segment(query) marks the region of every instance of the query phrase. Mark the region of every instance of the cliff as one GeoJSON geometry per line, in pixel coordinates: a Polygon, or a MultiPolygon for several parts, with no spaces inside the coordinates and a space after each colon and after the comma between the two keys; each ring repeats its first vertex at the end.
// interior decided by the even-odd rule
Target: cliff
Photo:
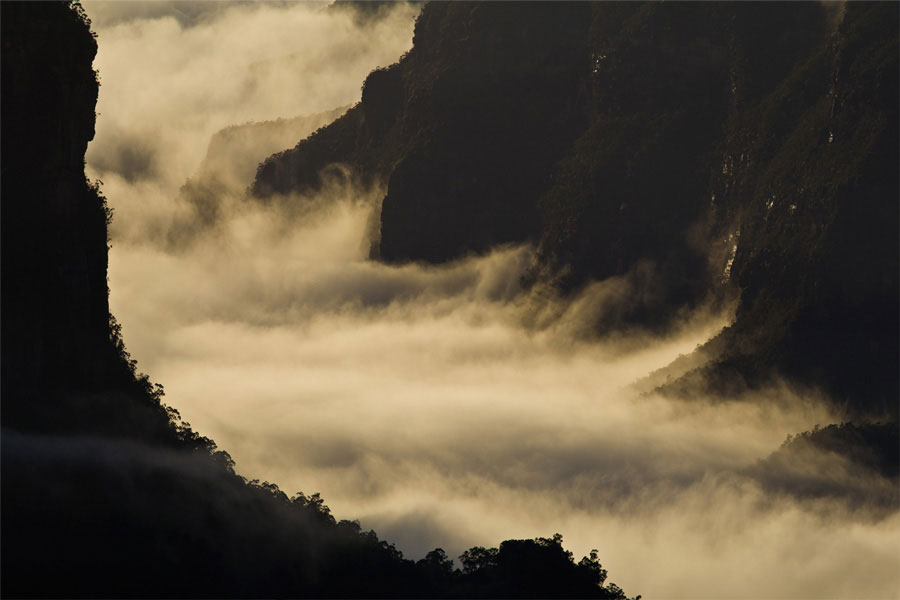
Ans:
{"type": "Polygon", "coordinates": [[[389,262],[416,260],[439,262],[473,251],[485,251],[494,244],[531,238],[538,233],[537,194],[548,185],[551,166],[584,124],[577,100],[584,93],[579,76],[587,67],[587,5],[437,3],[425,6],[416,25],[413,50],[397,65],[372,72],[363,85],[362,102],[337,121],[293,149],[271,157],[260,168],[252,191],[258,196],[314,189],[320,185],[319,171],[334,162],[351,164],[364,185],[376,181],[389,185],[382,207],[381,235],[371,254],[389,262]]]}
{"type": "Polygon", "coordinates": [[[323,171],[334,162],[349,165],[362,184],[386,184],[379,236],[370,255],[386,262],[422,261],[440,263],[507,242],[531,242],[537,246],[537,261],[528,280],[549,282],[564,294],[575,293],[590,281],[637,272],[624,314],[595,323],[596,332],[630,326],[665,332],[685,310],[734,293],[741,298],[735,323],[703,350],[717,359],[664,390],[686,396],[711,389],[725,395],[765,385],[779,377],[827,391],[851,415],[897,416],[898,378],[898,243],[897,4],[886,3],[813,4],[674,3],[518,4],[431,3],[419,14],[412,50],[395,65],[373,72],[364,83],[362,101],[344,116],[290,150],[272,156],[260,165],[252,191],[259,198],[319,188],[323,171]]]}
{"type": "Polygon", "coordinates": [[[164,437],[169,417],[152,399],[145,402],[150,384],[135,377],[134,368],[121,345],[117,327],[109,316],[107,279],[107,225],[111,213],[97,187],[85,180],[84,153],[94,134],[94,109],[99,86],[91,65],[97,46],[80,13],[54,3],[3,3],[2,105],[3,117],[2,156],[2,365],[2,426],[26,430],[102,430],[164,437]],[[85,400],[101,392],[124,393],[130,401],[85,400]]]}
{"type": "Polygon", "coordinates": [[[734,116],[723,144],[723,162],[730,166],[717,172],[712,189],[720,208],[719,224],[736,214],[740,238],[731,271],[742,292],[735,325],[722,336],[731,350],[725,353],[724,366],[755,378],[772,369],[798,380],[818,383],[851,412],[898,416],[898,330],[898,276],[900,272],[898,228],[898,176],[900,129],[898,122],[898,26],[900,5],[847,3],[835,30],[812,50],[797,67],[756,105],[734,116]]]}
{"type": "Polygon", "coordinates": [[[206,155],[195,173],[179,190],[178,200],[186,209],[171,225],[167,235],[168,246],[173,250],[188,245],[198,232],[216,225],[221,219],[223,198],[243,194],[246,188],[252,183],[259,160],[302,139],[341,116],[350,106],[339,108],[311,115],[229,126],[215,133],[210,140],[206,155]]]}
{"type": "MultiPolygon", "coordinates": [[[[77,389],[90,388],[104,376],[101,355],[109,337],[106,273],[106,215],[104,202],[86,182],[82,161],[88,142],[94,135],[94,107],[99,89],[91,65],[97,46],[87,29],[77,27],[79,16],[68,10],[62,19],[54,18],[59,7],[45,4],[30,9],[23,4],[3,5],[2,105],[3,115],[17,115],[17,119],[4,119],[2,177],[3,335],[3,395],[20,393],[39,394],[60,380],[77,389]],[[58,57],[53,47],[42,42],[48,38],[59,38],[78,50],[58,57]],[[66,119],[69,114],[85,115],[79,120],[66,119]],[[38,145],[33,139],[46,139],[53,143],[38,145]],[[36,13],[33,19],[22,18],[25,12],[36,13]]],[[[13,403],[3,402],[3,423],[14,422],[13,403]]]]}

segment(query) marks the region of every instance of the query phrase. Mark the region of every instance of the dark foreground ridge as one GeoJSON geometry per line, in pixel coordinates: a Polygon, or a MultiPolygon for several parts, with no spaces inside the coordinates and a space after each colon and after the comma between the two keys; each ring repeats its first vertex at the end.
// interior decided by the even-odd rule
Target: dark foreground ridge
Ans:
{"type": "Polygon", "coordinates": [[[391,545],[350,521],[336,522],[318,495],[288,497],[272,484],[247,481],[234,473],[232,459],[161,403],[162,389],[136,373],[108,309],[106,276],[108,207],[98,189],[84,179],[84,152],[93,135],[98,84],[91,65],[97,46],[81,7],[64,3],[2,2],[2,311],[2,590],[4,597],[561,597],[625,598],[621,590],[609,583],[594,553],[576,564],[559,537],[505,541],[497,548],[473,548],[462,555],[459,570],[439,548],[417,562],[407,560],[391,545]]]}
{"type": "Polygon", "coordinates": [[[620,314],[603,316],[594,326],[598,331],[630,326],[663,332],[687,309],[732,293],[741,298],[735,322],[707,346],[708,364],[665,388],[666,393],[685,396],[707,392],[730,395],[766,386],[779,377],[824,391],[852,418],[897,418],[900,393],[898,174],[900,140],[898,78],[898,3],[563,3],[451,3],[426,4],[416,23],[413,49],[396,64],[369,74],[359,104],[327,128],[261,164],[252,190],[259,198],[318,189],[333,174],[332,163],[348,165],[361,183],[387,187],[372,256],[387,262],[422,261],[440,263],[509,242],[531,241],[539,251],[532,278],[573,294],[590,281],[629,275],[634,284],[620,314]]]}

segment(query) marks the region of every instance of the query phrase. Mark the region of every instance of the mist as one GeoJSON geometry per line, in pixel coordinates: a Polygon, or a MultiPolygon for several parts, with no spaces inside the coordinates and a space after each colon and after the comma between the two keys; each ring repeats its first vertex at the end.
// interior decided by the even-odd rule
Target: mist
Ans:
{"type": "MultiPolygon", "coordinates": [[[[371,69],[395,62],[401,53],[411,48],[413,20],[419,9],[403,2],[365,26],[357,25],[351,13],[329,10],[326,2],[255,2],[234,4],[214,2],[108,2],[87,0],[84,4],[102,46],[94,62],[103,89],[97,104],[97,131],[86,156],[89,177],[101,178],[121,217],[114,227],[144,229],[147,216],[164,221],[171,218],[171,204],[179,187],[195,173],[206,154],[211,136],[221,129],[239,124],[313,115],[351,104],[360,99],[362,82],[371,69]]],[[[317,128],[313,126],[293,143],[297,142],[317,128]]],[[[262,161],[265,156],[251,158],[251,165],[262,161]]],[[[128,234],[117,229],[114,233],[119,239],[128,234]]]]}
{"type": "MultiPolygon", "coordinates": [[[[623,309],[631,287],[653,274],[653,264],[643,264],[626,276],[593,283],[574,297],[561,299],[545,287],[521,288],[534,251],[529,245],[507,246],[438,267],[413,264],[390,266],[366,260],[384,190],[335,181],[314,196],[281,198],[264,205],[245,197],[246,179],[224,177],[215,195],[216,219],[212,227],[182,230],[191,242],[173,249],[169,232],[196,217],[186,180],[198,181],[214,133],[230,125],[326,113],[359,100],[361,82],[372,68],[393,63],[410,46],[416,9],[401,4],[381,19],[361,24],[320,4],[84,3],[99,35],[100,114],[87,157],[88,173],[99,179],[114,211],[109,270],[111,310],[139,367],[166,388],[166,402],[233,457],[240,475],[276,483],[288,494],[321,492],[337,518],[358,519],[414,559],[441,545],[451,557],[474,545],[492,546],[505,539],[561,534],[577,557],[596,547],[610,578],[630,593],[653,597],[896,597],[899,585],[900,523],[896,510],[844,503],[839,497],[808,499],[768,492],[754,466],[794,433],[836,421],[816,391],[782,385],[741,399],[699,398],[679,402],[646,392],[634,384],[708,340],[730,321],[734,307],[704,307],[685,315],[666,336],[630,329],[598,338],[590,333],[590,322],[623,309]]],[[[808,477],[830,477],[835,485],[890,498],[897,492],[873,476],[834,468],[835,457],[823,456],[808,477]]],[[[238,160],[245,174],[266,157],[252,143],[238,160]]]]}

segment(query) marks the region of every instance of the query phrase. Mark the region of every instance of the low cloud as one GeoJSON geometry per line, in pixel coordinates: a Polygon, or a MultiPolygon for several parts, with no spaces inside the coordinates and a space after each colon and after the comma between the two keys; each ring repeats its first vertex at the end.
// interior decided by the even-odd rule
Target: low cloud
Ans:
{"type": "Polygon", "coordinates": [[[326,3],[288,2],[231,3],[209,2],[108,2],[87,0],[84,4],[97,32],[100,49],[94,64],[101,78],[96,139],[89,146],[87,161],[91,174],[104,180],[113,172],[131,181],[153,176],[175,189],[194,173],[206,153],[208,140],[216,131],[235,124],[308,115],[330,110],[359,101],[362,82],[371,69],[393,63],[411,44],[413,20],[419,9],[401,2],[381,18],[359,26],[350,12],[328,10],[326,3]]]}
{"type": "Polygon", "coordinates": [[[376,205],[370,192],[326,191],[317,208],[298,220],[285,219],[276,206],[238,205],[220,228],[177,256],[147,245],[117,247],[111,281],[126,339],[142,367],[167,386],[168,398],[190,422],[230,451],[244,475],[277,482],[287,491],[321,492],[340,518],[359,518],[416,559],[437,545],[454,555],[473,545],[492,545],[503,539],[563,533],[576,555],[598,547],[615,581],[630,591],[667,597],[782,596],[846,593],[877,598],[896,587],[897,548],[887,531],[896,531],[896,504],[889,482],[818,457],[802,467],[810,480],[829,481],[835,492],[812,498],[769,491],[785,473],[754,470],[790,434],[837,420],[814,393],[779,387],[738,399],[697,398],[683,402],[640,393],[631,384],[704,342],[728,321],[729,315],[699,310],[666,338],[637,332],[597,339],[576,334],[603,295],[624,281],[599,282],[571,301],[519,286],[533,256],[530,246],[512,246],[443,266],[389,266],[365,260],[366,224],[376,205]],[[887,508],[845,501],[861,491],[886,498],[887,508]],[[870,556],[859,572],[843,568],[855,559],[845,548],[870,556]],[[815,561],[787,560],[793,551],[816,557],[815,561]],[[838,579],[817,579],[828,569],[842,573],[838,579]]]}
{"type": "MultiPolygon", "coordinates": [[[[572,298],[560,298],[549,288],[520,286],[534,258],[529,245],[511,245],[442,266],[390,266],[366,260],[384,189],[357,189],[351,177],[337,180],[315,196],[278,198],[264,205],[246,199],[239,180],[211,194],[215,217],[208,226],[182,230],[190,243],[171,244],[174,225],[197,223],[197,203],[186,200],[180,186],[198,174],[212,134],[228,125],[315,113],[354,102],[368,69],[394,61],[410,44],[413,12],[406,7],[368,26],[308,4],[221,7],[187,21],[157,7],[94,19],[100,31],[101,117],[87,160],[116,211],[110,260],[111,305],[138,366],[167,388],[167,402],[235,458],[239,474],[278,483],[287,493],[319,491],[338,518],[359,519],[415,559],[439,545],[453,557],[468,547],[560,532],[577,557],[596,547],[612,579],[631,594],[662,597],[889,597],[898,591],[898,514],[883,481],[816,454],[803,476],[829,480],[838,492],[811,497],[771,491],[779,475],[758,468],[789,434],[837,421],[814,392],[779,386],[738,399],[702,398],[676,401],[641,392],[632,384],[694,350],[730,321],[731,308],[704,307],[685,314],[665,336],[632,329],[598,337],[590,334],[592,322],[614,322],[636,298],[654,294],[654,265],[645,262],[621,277],[593,283],[572,298]],[[120,156],[123,140],[146,138],[153,166],[127,167],[120,156]],[[850,488],[888,496],[888,509],[846,501],[850,488]],[[225,62],[240,67],[225,76],[225,62]]],[[[241,167],[263,159],[252,150],[241,167]]]]}

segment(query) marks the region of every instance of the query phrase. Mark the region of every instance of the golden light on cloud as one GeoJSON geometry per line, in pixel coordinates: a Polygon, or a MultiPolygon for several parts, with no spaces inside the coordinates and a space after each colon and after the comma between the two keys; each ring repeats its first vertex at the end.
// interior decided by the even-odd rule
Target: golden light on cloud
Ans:
{"type": "MultiPolygon", "coordinates": [[[[97,134],[87,153],[88,174],[101,179],[115,214],[109,274],[111,306],[139,368],[166,386],[168,403],[234,457],[240,474],[277,483],[285,491],[321,492],[339,518],[357,518],[415,559],[437,545],[454,555],[471,546],[560,532],[577,556],[596,548],[618,584],[646,597],[893,597],[898,590],[898,515],[844,507],[838,500],[803,501],[769,494],[745,471],[777,448],[786,435],[836,421],[811,393],[779,386],[743,400],[696,399],[684,403],[638,392],[632,384],[709,339],[731,319],[729,310],[698,309],[665,337],[634,330],[598,340],[578,335],[594,310],[615,310],[635,274],[595,283],[570,300],[520,287],[534,250],[526,245],[507,246],[443,266],[387,266],[367,259],[372,220],[384,190],[335,185],[314,196],[261,205],[243,197],[248,180],[217,195],[220,219],[182,247],[172,248],[165,235],[175,221],[192,216],[178,190],[198,169],[214,133],[229,125],[320,113],[356,102],[368,71],[393,62],[411,45],[415,8],[399,4],[386,18],[366,25],[312,3],[178,5],[84,2],[101,42],[95,65],[102,77],[97,134]],[[283,209],[291,203],[307,207],[292,213],[283,209]]],[[[244,156],[250,166],[266,156],[244,156]]]]}

